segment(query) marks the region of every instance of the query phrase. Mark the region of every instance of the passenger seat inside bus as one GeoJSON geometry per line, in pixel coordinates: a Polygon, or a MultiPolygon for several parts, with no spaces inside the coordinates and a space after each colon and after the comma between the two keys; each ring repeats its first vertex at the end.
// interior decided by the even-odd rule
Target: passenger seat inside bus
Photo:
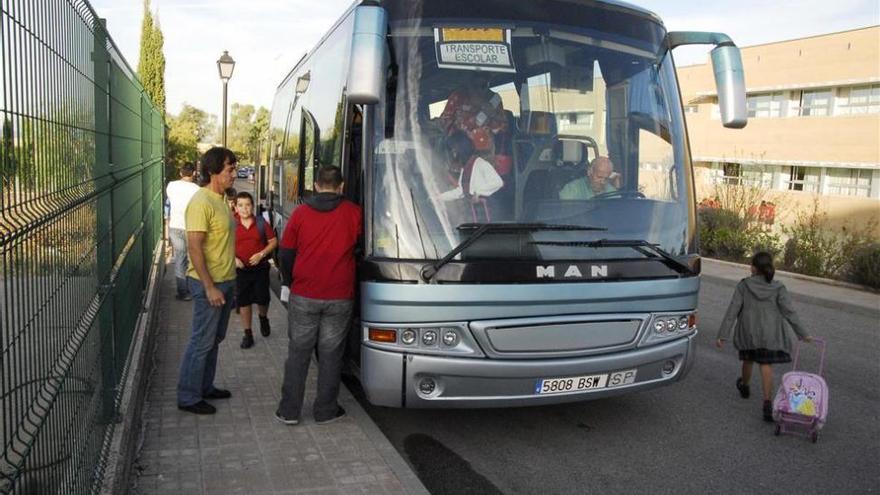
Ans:
{"type": "Polygon", "coordinates": [[[524,183],[517,188],[519,200],[523,202],[526,210],[532,207],[532,203],[546,199],[557,199],[552,173],[556,167],[559,150],[557,146],[556,121],[554,115],[548,112],[536,111],[525,111],[520,121],[519,137],[516,142],[519,163],[522,167],[519,177],[524,179],[524,183]]]}

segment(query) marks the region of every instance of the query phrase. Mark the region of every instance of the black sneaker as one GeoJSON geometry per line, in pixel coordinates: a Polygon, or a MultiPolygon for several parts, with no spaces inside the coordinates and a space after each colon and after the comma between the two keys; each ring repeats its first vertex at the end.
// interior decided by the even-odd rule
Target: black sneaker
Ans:
{"type": "Polygon", "coordinates": [[[295,425],[299,424],[299,419],[290,419],[283,416],[280,412],[276,411],[274,415],[274,418],[278,421],[286,425],[295,425]]]}
{"type": "Polygon", "coordinates": [[[253,347],[253,346],[255,342],[253,336],[251,332],[247,331],[244,336],[240,345],[241,349],[247,349],[253,347]]]}
{"type": "Polygon", "coordinates": [[[271,330],[269,320],[267,317],[259,316],[260,328],[260,332],[263,337],[267,337],[271,335],[271,330]]]}
{"type": "Polygon", "coordinates": [[[191,301],[192,297],[189,293],[181,294],[176,294],[174,298],[180,301],[191,301]]]}
{"type": "Polygon", "coordinates": [[[736,387],[740,394],[743,399],[748,399],[750,396],[750,389],[749,385],[743,384],[742,378],[737,378],[736,383],[736,387]]]}
{"type": "Polygon", "coordinates": [[[229,399],[232,395],[230,391],[223,389],[215,388],[210,392],[203,395],[203,399],[229,399]]]}
{"type": "Polygon", "coordinates": [[[203,400],[194,404],[185,406],[181,405],[178,405],[178,409],[182,411],[189,412],[194,414],[203,415],[208,415],[216,413],[216,408],[203,400]]]}
{"type": "Polygon", "coordinates": [[[765,400],[763,403],[763,417],[764,421],[768,422],[772,422],[774,421],[772,413],[772,406],[771,401],[765,400]]]}
{"type": "Polygon", "coordinates": [[[324,420],[318,420],[316,417],[316,424],[321,425],[329,424],[338,420],[345,417],[346,413],[344,409],[339,405],[336,414],[332,417],[328,419],[324,420]]]}

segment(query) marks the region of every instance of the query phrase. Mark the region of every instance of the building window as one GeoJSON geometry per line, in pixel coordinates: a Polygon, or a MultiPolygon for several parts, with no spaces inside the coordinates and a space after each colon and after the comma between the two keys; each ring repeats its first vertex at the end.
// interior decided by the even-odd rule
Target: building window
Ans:
{"type": "Polygon", "coordinates": [[[748,117],[752,118],[783,117],[782,111],[784,99],[784,94],[781,92],[772,93],[751,95],[747,97],[748,117]]]}
{"type": "Polygon", "coordinates": [[[568,112],[557,114],[557,127],[559,133],[578,134],[588,134],[593,130],[594,116],[594,112],[590,111],[582,111],[578,112],[568,112]]]}
{"type": "Polygon", "coordinates": [[[831,104],[833,97],[831,89],[824,89],[820,90],[806,90],[801,92],[800,111],[800,116],[826,116],[831,114],[831,104]]]}
{"type": "Polygon", "coordinates": [[[820,169],[812,167],[791,166],[788,183],[788,190],[810,192],[819,192],[819,181],[820,169]]]}
{"type": "Polygon", "coordinates": [[[858,86],[841,88],[840,93],[840,102],[838,105],[837,113],[844,115],[857,114],[873,114],[880,113],[880,83],[867,86],[858,86]]]}
{"type": "Polygon", "coordinates": [[[740,163],[722,163],[723,170],[722,183],[730,185],[742,185],[742,168],[740,163]]]}
{"type": "Polygon", "coordinates": [[[868,169],[846,169],[831,168],[826,169],[827,193],[833,195],[868,197],[870,196],[872,171],[868,169]]]}
{"type": "Polygon", "coordinates": [[[766,189],[770,189],[772,186],[773,173],[767,170],[765,166],[759,165],[754,165],[743,170],[742,179],[743,184],[752,187],[766,189]]]}
{"type": "Polygon", "coordinates": [[[697,105],[686,105],[684,108],[685,113],[688,114],[695,114],[699,112],[699,106],[697,105]]]}

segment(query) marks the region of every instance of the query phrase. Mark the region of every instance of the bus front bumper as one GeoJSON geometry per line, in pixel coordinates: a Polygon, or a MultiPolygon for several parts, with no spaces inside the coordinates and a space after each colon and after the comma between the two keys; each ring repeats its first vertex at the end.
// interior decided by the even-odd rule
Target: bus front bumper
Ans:
{"type": "Polygon", "coordinates": [[[672,383],[683,378],[692,367],[695,357],[695,332],[685,337],[668,342],[621,352],[575,358],[553,359],[506,359],[462,358],[400,353],[363,346],[361,382],[370,403],[381,406],[417,408],[478,408],[540,405],[589,400],[654,388],[672,383]],[[605,376],[605,386],[580,391],[538,394],[537,390],[544,379],[591,376],[605,376]],[[625,376],[634,369],[635,381],[613,385],[610,378],[625,376]]]}

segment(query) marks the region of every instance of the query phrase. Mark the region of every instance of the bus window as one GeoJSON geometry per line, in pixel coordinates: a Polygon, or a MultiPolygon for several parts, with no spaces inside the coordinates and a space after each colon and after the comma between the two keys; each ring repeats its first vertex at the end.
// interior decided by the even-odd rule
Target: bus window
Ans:
{"type": "Polygon", "coordinates": [[[283,201],[283,212],[288,216],[299,199],[300,150],[301,143],[300,136],[300,110],[296,106],[290,113],[289,122],[284,146],[281,153],[281,169],[279,173],[283,175],[283,187],[281,190],[283,201]]]}
{"type": "Polygon", "coordinates": [[[316,124],[309,111],[305,110],[303,113],[302,126],[302,158],[303,178],[302,183],[303,197],[306,198],[314,194],[314,185],[315,169],[318,165],[318,161],[316,157],[319,140],[319,131],[316,124]]]}

